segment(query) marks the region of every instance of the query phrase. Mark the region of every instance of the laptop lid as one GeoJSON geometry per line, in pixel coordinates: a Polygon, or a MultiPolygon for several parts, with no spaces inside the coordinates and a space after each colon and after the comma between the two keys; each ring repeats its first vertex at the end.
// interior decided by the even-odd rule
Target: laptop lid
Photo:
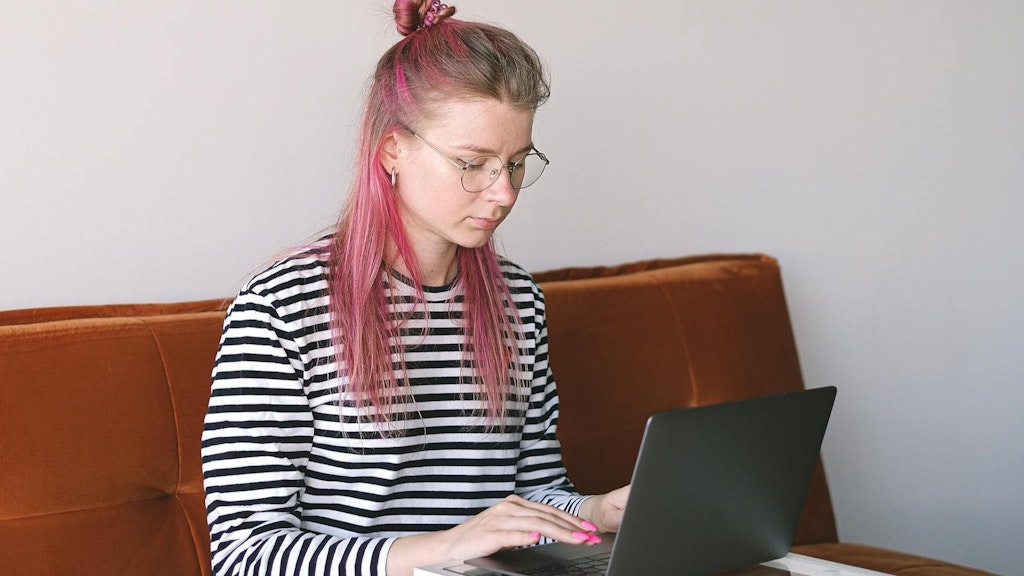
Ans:
{"type": "MultiPolygon", "coordinates": [[[[702,576],[742,568],[784,556],[789,552],[835,398],[836,388],[828,387],[658,413],[649,417],[632,477],[632,488],[620,528],[613,541],[607,576],[702,576]]],[[[565,553],[576,557],[589,547],[556,543],[500,553],[468,562],[507,574],[520,574],[520,567],[538,566],[538,557],[546,564],[565,553]]]]}

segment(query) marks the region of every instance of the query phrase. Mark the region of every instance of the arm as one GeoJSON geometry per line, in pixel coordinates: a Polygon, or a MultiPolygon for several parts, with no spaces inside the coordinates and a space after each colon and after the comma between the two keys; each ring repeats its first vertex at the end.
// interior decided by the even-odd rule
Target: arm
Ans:
{"type": "Polygon", "coordinates": [[[521,442],[521,449],[517,472],[516,493],[527,499],[548,504],[575,515],[587,497],[578,494],[567,477],[561,458],[561,447],[556,435],[559,412],[559,402],[556,385],[548,360],[548,340],[544,298],[540,286],[532,282],[534,294],[533,318],[523,317],[524,330],[532,325],[532,338],[520,344],[521,348],[532,349],[532,359],[533,371],[521,442]]]}
{"type": "MultiPolygon", "coordinates": [[[[557,395],[554,391],[554,383],[548,370],[544,390],[541,413],[545,416],[539,419],[545,432],[534,434],[533,439],[523,451],[524,456],[520,461],[521,477],[533,479],[548,479],[537,487],[522,494],[526,498],[551,505],[589,522],[600,532],[616,532],[621,521],[630,487],[626,486],[605,494],[594,496],[579,496],[568,480],[561,459],[560,446],[555,435],[557,424],[557,395]]],[[[526,480],[516,484],[525,485],[526,480]]],[[[524,432],[524,443],[528,436],[524,432]]]]}
{"type": "Polygon", "coordinates": [[[229,309],[214,371],[210,404],[204,427],[202,447],[204,482],[211,538],[214,573],[223,576],[230,574],[368,574],[383,574],[390,538],[342,538],[301,530],[299,497],[303,490],[313,434],[312,415],[305,392],[299,350],[269,298],[244,290],[229,309]]]}
{"type": "Polygon", "coordinates": [[[528,498],[555,506],[589,522],[602,532],[614,532],[618,529],[629,492],[629,485],[599,496],[579,496],[569,481],[562,463],[560,445],[556,436],[558,416],[558,398],[556,385],[548,361],[548,343],[544,299],[540,288],[536,285],[535,320],[537,335],[534,381],[532,385],[530,403],[524,428],[522,456],[520,460],[520,486],[530,485],[532,489],[522,494],[528,498]]]}
{"type": "Polygon", "coordinates": [[[462,560],[489,555],[499,550],[537,544],[542,534],[561,541],[579,544],[593,542],[592,537],[587,534],[591,529],[574,516],[550,506],[528,501],[513,495],[459,525],[447,530],[399,538],[392,546],[387,561],[387,572],[389,576],[404,576],[412,573],[413,568],[450,560],[462,560]]]}

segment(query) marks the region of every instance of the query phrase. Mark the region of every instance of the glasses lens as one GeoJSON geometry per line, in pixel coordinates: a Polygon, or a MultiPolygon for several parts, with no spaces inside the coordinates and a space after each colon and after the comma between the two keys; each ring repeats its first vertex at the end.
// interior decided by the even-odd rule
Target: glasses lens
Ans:
{"type": "Polygon", "coordinates": [[[464,188],[470,192],[479,192],[489,187],[500,175],[505,166],[497,156],[486,156],[484,157],[478,157],[468,161],[464,170],[462,180],[464,188]]]}
{"type": "MultiPolygon", "coordinates": [[[[470,192],[479,192],[488,188],[500,177],[503,172],[508,172],[507,166],[496,156],[476,157],[468,162],[464,171],[462,180],[464,188],[470,192]]],[[[528,187],[539,179],[548,162],[539,153],[530,153],[514,165],[509,177],[513,188],[518,189],[528,187]]]]}
{"type": "Polygon", "coordinates": [[[530,153],[524,157],[521,161],[514,165],[511,175],[512,186],[517,189],[525,188],[535,183],[541,176],[548,162],[538,153],[530,153]]]}

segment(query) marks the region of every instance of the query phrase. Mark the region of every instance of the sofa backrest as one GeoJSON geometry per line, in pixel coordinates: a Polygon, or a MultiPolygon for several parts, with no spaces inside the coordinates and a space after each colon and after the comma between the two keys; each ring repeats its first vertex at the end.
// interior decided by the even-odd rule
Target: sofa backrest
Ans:
{"type": "Polygon", "coordinates": [[[200,435],[209,394],[211,371],[223,320],[219,301],[165,306],[86,307],[0,312],[0,563],[0,571],[6,574],[191,576],[210,574],[209,545],[200,463],[200,435]]]}
{"type": "MultiPolygon", "coordinates": [[[[185,576],[211,573],[199,451],[202,423],[208,400],[212,365],[222,327],[224,300],[173,304],[71,307],[0,312],[0,553],[5,574],[137,574],[149,576],[185,576]]],[[[796,389],[803,386],[777,262],[761,255],[731,255],[648,261],[617,267],[564,269],[536,274],[546,294],[551,359],[562,400],[559,435],[571,477],[582,492],[598,493],[628,483],[646,417],[657,411],[796,389]]],[[[823,470],[818,466],[798,532],[797,543],[836,541],[835,525],[823,470]]]]}
{"type": "MultiPolygon", "coordinates": [[[[629,482],[647,417],[657,411],[715,403],[800,389],[804,386],[777,260],[765,255],[753,255],[715,255],[645,261],[614,267],[571,268],[533,274],[544,288],[548,314],[550,362],[559,388],[561,403],[559,431],[565,465],[582,493],[601,493],[629,482]]],[[[837,541],[837,532],[823,468],[819,460],[796,535],[796,544],[837,541]]]]}

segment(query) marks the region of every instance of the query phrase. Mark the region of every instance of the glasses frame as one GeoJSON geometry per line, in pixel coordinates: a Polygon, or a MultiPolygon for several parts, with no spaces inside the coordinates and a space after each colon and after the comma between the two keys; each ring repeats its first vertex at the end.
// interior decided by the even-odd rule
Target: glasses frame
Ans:
{"type": "MultiPolygon", "coordinates": [[[[533,147],[531,152],[527,153],[522,160],[515,162],[504,162],[500,156],[490,154],[473,157],[470,161],[482,158],[494,157],[502,162],[503,168],[502,172],[508,172],[509,182],[513,189],[520,190],[528,187],[537,182],[550,162],[546,155],[533,147]],[[533,182],[517,188],[512,180],[512,175],[515,169],[524,163],[529,156],[536,156],[544,162],[541,172],[533,182]]],[[[449,162],[462,171],[460,182],[464,190],[469,193],[478,193],[482,192],[495,183],[500,177],[500,173],[492,179],[488,185],[478,190],[468,190],[464,180],[471,163],[449,155],[410,128],[406,128],[407,131],[449,162]]]]}

